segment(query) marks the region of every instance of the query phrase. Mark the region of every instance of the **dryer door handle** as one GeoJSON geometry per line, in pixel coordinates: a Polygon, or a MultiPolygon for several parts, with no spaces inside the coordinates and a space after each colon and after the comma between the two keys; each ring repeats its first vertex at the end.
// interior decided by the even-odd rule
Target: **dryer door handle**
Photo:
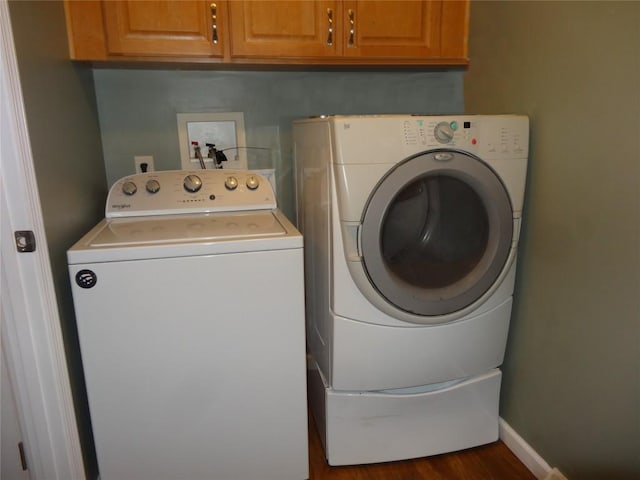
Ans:
{"type": "Polygon", "coordinates": [[[357,262],[361,261],[360,228],[361,224],[356,222],[341,222],[341,226],[342,232],[344,253],[347,261],[357,262]]]}

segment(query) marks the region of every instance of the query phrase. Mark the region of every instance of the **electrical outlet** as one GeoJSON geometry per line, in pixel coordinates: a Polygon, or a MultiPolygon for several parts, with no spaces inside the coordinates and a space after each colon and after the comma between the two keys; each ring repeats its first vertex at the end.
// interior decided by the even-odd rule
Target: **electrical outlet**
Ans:
{"type": "Polygon", "coordinates": [[[154,171],[154,160],[153,156],[149,155],[143,155],[139,156],[134,156],[135,173],[142,173],[154,171]]]}

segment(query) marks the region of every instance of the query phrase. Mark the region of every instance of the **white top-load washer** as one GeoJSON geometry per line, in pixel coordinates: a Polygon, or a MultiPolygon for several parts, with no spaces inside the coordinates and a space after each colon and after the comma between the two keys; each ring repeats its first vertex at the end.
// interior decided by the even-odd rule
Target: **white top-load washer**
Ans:
{"type": "Polygon", "coordinates": [[[160,171],[126,177],[114,184],[107,199],[106,217],[67,252],[80,345],[101,480],[250,479],[299,480],[308,478],[305,339],[304,328],[303,257],[302,236],[277,208],[273,189],[263,176],[247,171],[207,170],[199,171],[160,171]]]}
{"type": "Polygon", "coordinates": [[[317,418],[326,419],[325,446],[331,464],[376,462],[433,454],[485,443],[497,437],[497,417],[500,370],[508,333],[527,166],[529,121],[525,115],[356,115],[330,116],[297,120],[293,128],[299,227],[305,238],[308,342],[322,381],[313,382],[311,403],[317,418]],[[362,441],[374,437],[381,442],[362,441]],[[386,437],[397,439],[390,445],[386,437]]]}

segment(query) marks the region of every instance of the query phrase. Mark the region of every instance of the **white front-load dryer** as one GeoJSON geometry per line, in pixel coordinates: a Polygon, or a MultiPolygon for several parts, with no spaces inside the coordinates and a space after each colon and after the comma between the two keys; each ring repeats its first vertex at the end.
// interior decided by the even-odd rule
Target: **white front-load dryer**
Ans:
{"type": "Polygon", "coordinates": [[[316,382],[316,418],[322,418],[328,460],[334,464],[386,461],[464,448],[496,439],[500,372],[510,320],[516,259],[526,175],[528,144],[528,119],[523,116],[437,116],[387,115],[379,116],[333,116],[301,120],[293,123],[298,203],[298,224],[305,238],[307,298],[307,337],[317,369],[316,382]],[[406,441],[356,451],[347,445],[367,436],[363,415],[369,418],[369,434],[379,426],[381,435],[404,435],[406,441]],[[402,415],[405,421],[381,421],[382,416],[402,415]],[[332,411],[341,418],[334,429],[329,426],[332,411]],[[423,438],[435,435],[440,437],[427,447],[423,438]],[[408,398],[410,394],[416,408],[406,408],[408,398]],[[367,401],[374,398],[377,406],[370,410],[367,401]],[[437,425],[421,422],[425,417],[436,421],[437,425]]]}

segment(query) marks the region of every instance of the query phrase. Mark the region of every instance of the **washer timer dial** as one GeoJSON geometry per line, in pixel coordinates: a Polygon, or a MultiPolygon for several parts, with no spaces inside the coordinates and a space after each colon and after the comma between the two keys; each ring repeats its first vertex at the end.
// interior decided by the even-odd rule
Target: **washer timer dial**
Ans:
{"type": "Polygon", "coordinates": [[[193,193],[197,192],[201,189],[202,185],[202,180],[196,175],[187,175],[184,179],[183,184],[186,191],[193,193]]]}

